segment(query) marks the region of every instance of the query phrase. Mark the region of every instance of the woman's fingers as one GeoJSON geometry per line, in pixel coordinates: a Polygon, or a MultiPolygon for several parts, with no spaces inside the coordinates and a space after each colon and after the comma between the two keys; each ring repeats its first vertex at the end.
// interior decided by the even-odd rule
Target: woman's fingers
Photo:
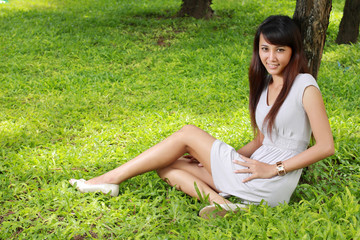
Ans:
{"type": "Polygon", "coordinates": [[[252,173],[250,169],[251,168],[244,168],[246,169],[242,169],[234,170],[234,173],[252,173]]]}
{"type": "Polygon", "coordinates": [[[250,167],[251,163],[245,161],[233,160],[233,163],[246,167],[250,167]]]}
{"type": "Polygon", "coordinates": [[[256,178],[254,174],[249,177],[241,181],[244,183],[256,178]]]}
{"type": "Polygon", "coordinates": [[[190,163],[198,163],[198,160],[191,155],[185,155],[182,157],[188,160],[189,160],[190,163]]]}
{"type": "Polygon", "coordinates": [[[256,160],[242,156],[240,157],[244,160],[243,161],[235,160],[233,160],[234,163],[242,166],[246,168],[235,170],[234,173],[250,173],[251,175],[243,180],[243,182],[247,182],[253,179],[260,178],[268,178],[272,177],[277,174],[275,173],[274,175],[273,171],[274,165],[272,165],[265,163],[260,162],[256,160]]]}
{"type": "Polygon", "coordinates": [[[191,155],[184,155],[183,157],[188,160],[189,160],[189,163],[197,163],[198,165],[198,167],[203,167],[203,164],[201,163],[195,158],[191,155]]]}
{"type": "Polygon", "coordinates": [[[195,158],[191,155],[184,155],[183,157],[187,159],[191,159],[190,160],[195,158]]]}

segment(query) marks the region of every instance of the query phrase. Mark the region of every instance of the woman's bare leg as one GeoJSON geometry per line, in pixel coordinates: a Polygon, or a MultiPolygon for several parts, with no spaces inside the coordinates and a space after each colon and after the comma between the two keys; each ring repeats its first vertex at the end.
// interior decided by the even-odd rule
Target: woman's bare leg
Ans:
{"type": "Polygon", "coordinates": [[[180,130],[153,147],[147,150],[138,156],[126,163],[113,170],[110,171],[98,177],[89,180],[88,183],[93,184],[107,183],[118,184],[130,178],[149,171],[161,169],[170,165],[186,153],[188,153],[195,157],[204,167],[210,174],[211,172],[210,153],[212,145],[215,140],[216,139],[204,131],[192,125],[187,125],[180,130]]]}
{"type": "Polygon", "coordinates": [[[202,196],[201,196],[204,200],[208,195],[208,199],[211,204],[215,203],[222,204],[231,203],[219,195],[213,182],[212,176],[207,170],[202,167],[198,167],[198,163],[190,163],[186,158],[181,158],[172,164],[162,169],[157,170],[158,175],[169,184],[172,186],[176,186],[176,188],[193,197],[200,199],[198,194],[194,185],[196,184],[202,196]]]}

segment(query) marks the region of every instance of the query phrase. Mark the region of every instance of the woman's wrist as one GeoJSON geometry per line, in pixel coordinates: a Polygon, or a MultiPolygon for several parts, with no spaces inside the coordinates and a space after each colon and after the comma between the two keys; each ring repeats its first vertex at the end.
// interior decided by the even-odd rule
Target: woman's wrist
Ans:
{"type": "Polygon", "coordinates": [[[278,176],[278,173],[276,164],[271,164],[271,174],[272,172],[271,176],[273,177],[278,176]]]}

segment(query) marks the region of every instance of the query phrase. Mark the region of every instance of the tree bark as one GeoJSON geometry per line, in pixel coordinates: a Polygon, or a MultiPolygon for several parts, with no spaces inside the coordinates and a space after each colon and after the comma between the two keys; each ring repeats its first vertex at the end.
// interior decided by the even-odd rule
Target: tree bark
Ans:
{"type": "Polygon", "coordinates": [[[293,18],[298,24],[300,28],[303,40],[304,46],[305,54],[308,60],[308,64],[309,68],[311,74],[316,78],[318,73],[322,56],[323,49],[325,42],[327,28],[328,28],[330,13],[332,6],[332,0],[297,0],[295,12],[293,18]]]}
{"type": "Polygon", "coordinates": [[[210,6],[212,4],[212,0],[183,0],[181,9],[180,10],[177,15],[180,17],[189,16],[199,19],[202,18],[206,19],[210,19],[213,15],[214,12],[210,6]]]}
{"type": "Polygon", "coordinates": [[[341,44],[345,44],[356,43],[359,34],[360,14],[360,0],[346,0],[344,8],[343,15],[340,25],[338,35],[336,41],[336,43],[341,44]]]}

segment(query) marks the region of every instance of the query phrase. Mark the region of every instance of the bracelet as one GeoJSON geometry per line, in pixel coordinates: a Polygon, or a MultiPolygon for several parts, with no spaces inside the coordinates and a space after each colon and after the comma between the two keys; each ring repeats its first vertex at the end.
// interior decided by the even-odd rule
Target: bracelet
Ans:
{"type": "Polygon", "coordinates": [[[283,176],[286,175],[286,171],[285,169],[282,161],[278,161],[277,163],[276,161],[276,166],[278,173],[279,176],[283,176]]]}

